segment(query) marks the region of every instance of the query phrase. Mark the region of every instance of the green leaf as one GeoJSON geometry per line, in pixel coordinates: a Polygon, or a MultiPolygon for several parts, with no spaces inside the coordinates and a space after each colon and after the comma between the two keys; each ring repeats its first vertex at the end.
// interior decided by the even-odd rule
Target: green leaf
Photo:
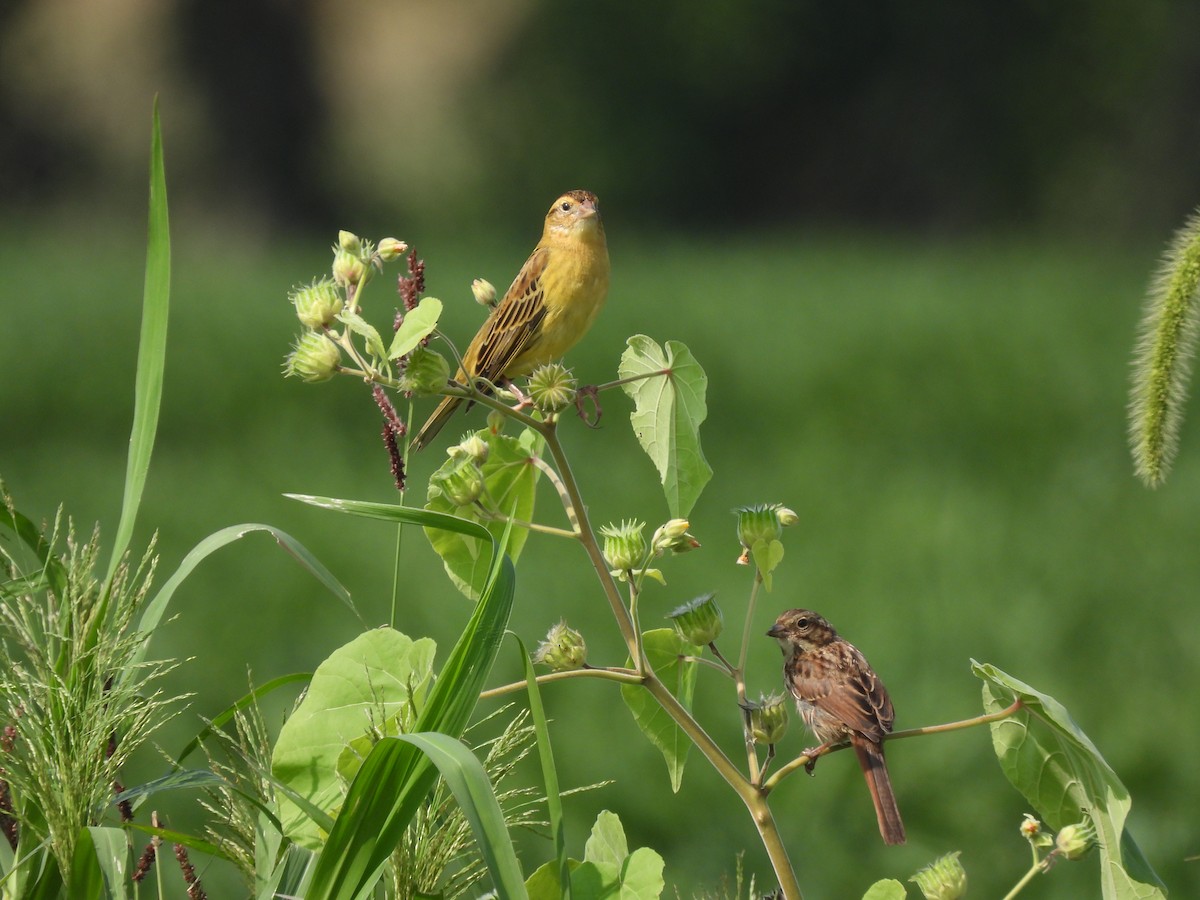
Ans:
{"type": "Polygon", "coordinates": [[[1074,722],[1065,708],[1055,698],[1040,692],[991,665],[971,661],[973,672],[983,680],[983,702],[988,714],[1010,707],[1015,697],[1023,702],[1020,712],[990,724],[994,748],[1004,773],[1053,830],[1082,821],[1090,816],[1096,829],[1101,862],[1101,887],[1104,900],[1124,900],[1166,897],[1165,887],[1148,864],[1124,824],[1132,803],[1127,790],[1085,733],[1074,722]]]}
{"type": "Polygon", "coordinates": [[[522,641],[514,635],[525,673],[531,718],[535,733],[541,767],[554,854],[555,899],[571,900],[568,859],[566,854],[565,833],[561,795],[550,739],[548,722],[542,702],[530,654],[522,641]]]}
{"type": "Polygon", "coordinates": [[[414,309],[405,313],[403,322],[394,335],[387,353],[388,360],[394,360],[409,353],[426,337],[435,329],[444,304],[438,299],[431,297],[423,297],[414,309]]]}
{"type": "Polygon", "coordinates": [[[764,588],[769,592],[772,588],[772,573],[782,560],[784,555],[784,548],[780,540],[756,540],[753,545],[751,551],[755,565],[762,576],[764,588]]]}
{"type": "Polygon", "coordinates": [[[160,410],[166,347],[171,273],[169,225],[161,128],[156,95],[153,110],[146,265],[141,327],[135,385],[134,411],[121,514],[114,539],[113,550],[105,583],[110,581],[130,542],[145,483],[153,448],[160,410]]]}
{"type": "MultiPolygon", "coordinates": [[[[540,452],[542,441],[535,432],[524,430],[519,437],[493,433],[489,428],[476,433],[489,447],[488,457],[482,467],[485,489],[485,504],[494,511],[527,522],[532,520],[540,470],[529,460],[540,452]]],[[[433,525],[424,530],[433,548],[443,560],[444,568],[454,584],[469,599],[477,599],[488,572],[489,559],[488,546],[433,525]]],[[[431,478],[426,510],[454,516],[481,524],[495,540],[508,528],[505,520],[484,519],[475,507],[456,507],[435,485],[436,476],[454,467],[459,463],[451,457],[431,478]]],[[[508,552],[515,565],[528,535],[527,528],[512,527],[508,552]]]]}
{"type": "MultiPolygon", "coordinates": [[[[19,544],[24,544],[37,560],[41,567],[39,571],[25,578],[14,579],[0,586],[0,595],[18,596],[27,591],[36,590],[43,584],[49,587],[57,596],[64,596],[67,579],[66,568],[53,554],[53,549],[37,526],[19,511],[10,508],[2,501],[7,497],[2,480],[0,482],[0,541],[7,543],[14,538],[19,544]]],[[[8,551],[12,556],[15,551],[8,551]]]]}
{"type": "MultiPolygon", "coordinates": [[[[498,895],[502,897],[522,898],[526,896],[524,882],[498,800],[482,764],[473,753],[455,738],[436,733],[420,733],[401,736],[399,740],[414,744],[433,761],[471,828],[498,895]]],[[[372,753],[381,752],[378,746],[372,753]]]]}
{"type": "Polygon", "coordinates": [[[664,861],[656,852],[647,848],[641,848],[630,854],[619,816],[605,809],[598,816],[586,845],[584,862],[572,870],[571,879],[572,892],[575,900],[600,900],[613,897],[623,900],[649,900],[660,896],[665,885],[663,878],[664,861]]]}
{"type": "Polygon", "coordinates": [[[904,900],[907,896],[907,891],[902,883],[894,879],[884,879],[873,884],[863,896],[863,900],[904,900]]]}
{"type": "Polygon", "coordinates": [[[631,420],[636,436],[658,470],[672,517],[686,517],[713,473],[705,459],[699,442],[699,427],[708,414],[705,399],[707,377],[686,346],[676,341],[667,341],[665,351],[645,335],[636,335],[628,339],[618,370],[620,378],[639,378],[621,386],[633,400],[635,407],[631,420]]]}
{"type": "MultiPolygon", "coordinates": [[[[679,791],[684,766],[691,741],[644,687],[636,684],[622,684],[621,693],[639,728],[662,753],[666,762],[674,791],[679,791]]],[[[642,636],[646,656],[655,673],[682,705],[690,709],[695,682],[695,664],[681,662],[680,656],[699,655],[703,650],[684,641],[673,627],[646,631],[642,636]]]]}
{"type": "MultiPolygon", "coordinates": [[[[525,887],[530,900],[560,900],[570,895],[573,900],[578,900],[573,893],[569,894],[560,887],[561,882],[557,860],[552,860],[540,866],[526,881],[525,887]]],[[[577,860],[567,860],[568,873],[572,873],[581,865],[577,860]]]]}
{"type": "MultiPolygon", "coordinates": [[[[382,731],[399,715],[418,712],[432,678],[435,643],[426,637],[415,641],[390,627],[364,633],[336,651],[317,668],[302,703],[283,725],[272,754],[272,772],[280,781],[329,814],[341,807],[346,783],[339,773],[339,761],[348,744],[375,729],[382,731]]],[[[324,836],[317,824],[285,796],[278,800],[285,835],[303,846],[319,850],[324,836]]]]}
{"type": "Polygon", "coordinates": [[[337,315],[337,320],[343,323],[354,333],[363,338],[371,355],[377,359],[384,359],[386,355],[383,343],[379,332],[357,313],[343,311],[337,315]]]}
{"type": "MultiPolygon", "coordinates": [[[[305,900],[357,900],[368,897],[408,824],[435,781],[436,773],[425,756],[410,744],[398,742],[398,749],[380,756],[378,765],[369,775],[360,769],[317,862],[305,900]]],[[[508,622],[515,590],[515,574],[511,562],[503,553],[504,539],[494,544],[490,574],[476,609],[434,684],[413,732],[437,731],[455,737],[460,735],[477,703],[480,692],[490,672],[508,622]]],[[[474,528],[489,536],[478,524],[426,511],[394,508],[364,513],[425,524],[439,523],[453,530],[470,533],[474,528]]]]}

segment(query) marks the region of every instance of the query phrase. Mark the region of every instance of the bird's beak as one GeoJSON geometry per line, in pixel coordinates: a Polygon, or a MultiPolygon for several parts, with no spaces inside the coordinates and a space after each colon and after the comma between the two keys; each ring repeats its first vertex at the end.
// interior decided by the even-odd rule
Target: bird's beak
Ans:
{"type": "Polygon", "coordinates": [[[578,215],[582,218],[588,218],[598,214],[598,210],[595,203],[590,200],[583,200],[578,207],[578,215]]]}
{"type": "Polygon", "coordinates": [[[778,639],[783,635],[783,628],[776,622],[766,633],[767,636],[778,639]]]}

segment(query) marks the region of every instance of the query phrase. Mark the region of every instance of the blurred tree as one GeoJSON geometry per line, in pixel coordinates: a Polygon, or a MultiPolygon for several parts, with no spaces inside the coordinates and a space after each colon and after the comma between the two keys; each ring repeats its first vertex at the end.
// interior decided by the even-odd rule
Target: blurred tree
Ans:
{"type": "Polygon", "coordinates": [[[1200,132],[1200,51],[1190,37],[1200,25],[1200,6],[1182,0],[947,3],[936,0],[853,0],[837,4],[792,0],[697,4],[688,0],[567,4],[536,0],[362,0],[351,15],[335,0],[249,0],[238,5],[130,0],[118,10],[99,12],[85,0],[17,1],[0,12],[0,190],[27,205],[112,182],[114,170],[136,156],[139,180],[143,148],[129,151],[130,109],[143,121],[150,93],[163,89],[174,174],[188,189],[286,224],[327,224],[334,209],[394,223],[399,213],[460,228],[505,222],[568,187],[592,188],[625,219],[679,228],[771,222],[946,228],[1040,224],[1114,232],[1168,229],[1200,195],[1200,172],[1192,163],[1200,132]]]}

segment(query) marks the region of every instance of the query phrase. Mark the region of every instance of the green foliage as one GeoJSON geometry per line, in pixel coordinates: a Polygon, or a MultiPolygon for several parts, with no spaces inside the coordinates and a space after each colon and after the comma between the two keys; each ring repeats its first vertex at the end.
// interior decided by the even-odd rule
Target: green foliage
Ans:
{"type": "MultiPolygon", "coordinates": [[[[692,741],[680,728],[677,722],[639,685],[622,685],[621,693],[640,730],[662,753],[668,769],[673,790],[678,792],[681,784],[684,766],[692,741]]],[[[686,708],[690,707],[694,690],[696,677],[695,664],[681,660],[681,656],[698,655],[701,649],[687,643],[674,628],[662,628],[645,632],[642,636],[642,647],[649,665],[670,691],[686,708]]]]}
{"type": "Polygon", "coordinates": [[[903,900],[907,895],[907,891],[902,883],[894,879],[884,879],[873,884],[863,896],[863,900],[903,900]]]}
{"type": "MultiPolygon", "coordinates": [[[[663,875],[664,863],[659,855],[648,848],[640,848],[630,853],[623,828],[617,815],[606,810],[599,813],[586,845],[584,861],[569,860],[571,882],[570,889],[572,900],[649,900],[660,896],[665,886],[663,875]]],[[[530,900],[558,900],[563,896],[554,863],[547,863],[532,874],[526,883],[530,900]]]]}
{"type": "MultiPolygon", "coordinates": [[[[477,505],[458,507],[436,485],[438,478],[460,464],[460,458],[452,457],[431,477],[428,501],[425,508],[431,511],[456,516],[481,524],[497,541],[505,531],[509,531],[508,552],[515,564],[529,534],[526,528],[508,525],[504,517],[510,515],[522,522],[532,521],[540,469],[529,463],[530,457],[540,451],[541,439],[533,431],[525,430],[517,438],[483,429],[475,434],[488,446],[487,458],[479,467],[483,480],[483,494],[477,505]]],[[[485,551],[487,545],[462,534],[435,527],[425,527],[426,534],[454,584],[470,599],[477,600],[488,575],[490,560],[485,551]]]]}
{"type": "Polygon", "coordinates": [[[686,346],[677,341],[667,341],[664,349],[642,334],[629,338],[618,369],[619,378],[636,379],[621,386],[634,401],[636,407],[630,418],[637,438],[659,472],[671,517],[686,517],[713,474],[700,446],[698,429],[707,416],[706,401],[707,377],[686,346]]]}
{"type": "MultiPolygon", "coordinates": [[[[304,699],[284,725],[273,748],[272,773],[284,785],[333,817],[340,808],[345,791],[361,760],[382,736],[407,732],[420,711],[433,676],[434,642],[428,638],[416,641],[388,627],[364,633],[334,653],[317,668],[304,699]]],[[[319,849],[325,837],[318,825],[285,796],[279,802],[285,835],[310,849],[319,849]]]]}
{"type": "MultiPolygon", "coordinates": [[[[0,718],[12,732],[5,742],[4,777],[15,799],[14,810],[26,850],[44,840],[68,884],[72,880],[79,839],[87,826],[99,824],[106,810],[112,808],[113,786],[133,752],[177,710],[182,698],[164,695],[158,684],[174,663],[141,660],[147,638],[133,626],[149,591],[155,563],[149,549],[136,570],[124,559],[104,586],[98,579],[99,536],[82,543],[69,528],[59,563],[65,580],[60,590],[51,589],[48,582],[28,578],[14,549],[0,545],[0,558],[12,592],[0,609],[0,718]],[[39,591],[16,591],[12,585],[40,584],[39,591]]],[[[42,539],[54,548],[60,539],[56,533],[42,539]]],[[[11,522],[17,518],[7,497],[11,522]]]]}
{"type": "Polygon", "coordinates": [[[442,309],[441,301],[432,297],[423,297],[415,308],[405,314],[403,323],[396,331],[387,352],[387,359],[395,360],[409,353],[436,328],[442,309]]]}
{"type": "Polygon", "coordinates": [[[1129,793],[1086,734],[1079,729],[1061,703],[992,666],[972,662],[973,672],[983,680],[984,709],[992,714],[1008,707],[1016,697],[1023,708],[1015,715],[991,724],[994,747],[1006,776],[1054,830],[1089,819],[1096,828],[1101,860],[1101,886],[1105,900],[1130,900],[1165,896],[1165,889],[1124,825],[1131,805],[1129,793]]]}

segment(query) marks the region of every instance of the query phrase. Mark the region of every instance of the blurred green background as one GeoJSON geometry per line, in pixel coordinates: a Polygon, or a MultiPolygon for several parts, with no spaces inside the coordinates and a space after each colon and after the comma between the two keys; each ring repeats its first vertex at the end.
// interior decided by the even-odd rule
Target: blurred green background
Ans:
{"type": "MultiPolygon", "coordinates": [[[[412,241],[428,263],[428,292],[446,300],[445,329],[465,342],[482,318],[467,289],[473,276],[507,284],[536,239],[545,207],[563,188],[589,187],[602,197],[615,273],[608,308],[569,360],[584,383],[611,379],[628,334],[686,342],[711,378],[704,448],[716,475],[690,518],[703,550],[664,564],[668,585],[647,593],[644,623],[703,591],[716,590],[730,624],[740,622],[751,576],[737,566],[732,506],[780,500],[800,512],[783,565],[752,626],[759,633],[787,606],[815,607],[864,650],[892,692],[901,728],[975,715],[980,695],[968,659],[991,662],[1063,701],[1132,791],[1134,835],[1177,897],[1197,893],[1195,804],[1200,778],[1189,756],[1197,735],[1200,437],[1189,423],[1177,469],[1164,489],[1149,493],[1133,479],[1124,435],[1128,361],[1143,292],[1162,244],[1199,197],[1196,8],[1189,4],[684,4],[490,2],[89,4],[79,0],[8,3],[0,14],[0,348],[0,469],[22,510],[39,519],[63,503],[82,529],[116,527],[129,428],[142,272],[150,97],[161,93],[174,231],[174,295],[163,418],[139,528],[142,542],[158,530],[162,581],[200,538],[231,523],[266,521],[297,535],[347,584],[369,625],[387,621],[396,537],[388,527],[299,507],[283,491],[395,500],[370,393],[348,379],[312,387],[279,376],[296,325],[285,292],[326,269],[337,228],[412,241]]],[[[780,788],[774,806],[808,896],[858,896],[877,877],[905,878],[937,854],[960,848],[976,891],[995,896],[1014,883],[1029,857],[1016,829],[1027,806],[1002,777],[983,729],[893,745],[888,754],[910,843],[884,849],[854,760],[842,754],[780,788]]],[[[255,681],[314,667],[362,625],[260,534],[205,562],[179,592],[156,651],[187,659],[170,680],[192,703],[161,740],[171,752],[255,681]]],[[[569,837],[579,850],[598,809],[617,810],[632,841],[664,854],[669,884],[686,898],[732,873],[738,849],[761,879],[770,871],[742,807],[696,757],[678,794],[609,687],[586,682],[546,690],[564,784],[615,783],[569,801],[569,837]]],[[[530,644],[561,616],[586,633],[595,663],[620,663],[620,642],[578,548],[535,536],[522,558],[513,628],[530,644]]],[[[594,522],[668,517],[652,468],[627,429],[628,401],[608,393],[601,429],[563,426],[594,522]]],[[[418,531],[401,538],[399,628],[449,646],[469,612],[418,531]]],[[[740,742],[730,686],[702,671],[696,700],[702,719],[734,755],[740,742]]],[[[1042,896],[1094,895],[1095,858],[1054,870],[1042,896]]],[[[751,691],[778,687],[780,654],[767,638],[751,640],[751,691]]],[[[382,327],[396,302],[385,277],[368,288],[367,313],[382,327]]],[[[411,461],[411,503],[442,456],[437,447],[411,461]]],[[[163,813],[178,827],[194,825],[183,797],[163,813]]],[[[160,774],[163,763],[148,753],[129,784],[160,774]]],[[[529,869],[550,852],[544,840],[521,845],[529,869]]],[[[502,656],[496,683],[518,677],[515,650],[502,656]]],[[[795,722],[781,752],[796,753],[809,742],[795,722]]],[[[562,524],[548,490],[540,506],[548,522],[562,524]]],[[[482,424],[475,410],[445,434],[482,424]]]]}

